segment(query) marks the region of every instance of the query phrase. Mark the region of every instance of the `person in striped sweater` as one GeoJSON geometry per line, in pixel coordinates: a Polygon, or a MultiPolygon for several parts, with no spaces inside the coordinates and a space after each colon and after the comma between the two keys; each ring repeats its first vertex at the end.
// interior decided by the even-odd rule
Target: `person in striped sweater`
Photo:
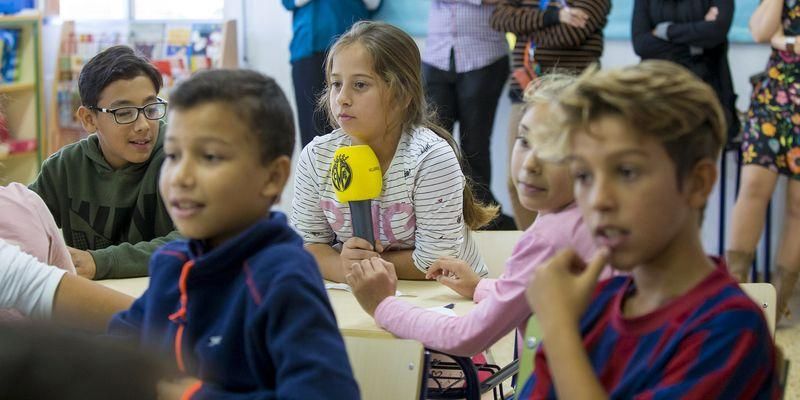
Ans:
{"type": "MultiPolygon", "coordinates": [[[[535,43],[534,59],[544,74],[554,71],[579,73],[593,63],[598,62],[603,52],[603,32],[611,6],[610,0],[501,0],[497,5],[490,21],[491,26],[498,31],[512,33],[517,36],[511,58],[511,71],[523,71],[525,54],[530,43],[535,43]]],[[[513,145],[521,116],[522,117],[524,82],[520,83],[513,72],[509,78],[509,94],[512,104],[512,111],[509,118],[509,132],[508,136],[509,152],[513,145]]],[[[509,181],[509,193],[514,213],[515,220],[519,229],[526,229],[532,222],[536,214],[526,209],[519,203],[515,185],[509,181]]]]}
{"type": "Polygon", "coordinates": [[[535,372],[521,390],[521,399],[561,398],[570,399],[637,398],[706,399],[717,398],[778,399],[780,392],[775,366],[776,350],[761,309],[745,294],[726,269],[724,261],[706,256],[699,234],[704,209],[717,178],[716,162],[726,138],[724,114],[714,91],[685,68],[667,61],[649,60],[635,66],[606,71],[588,70],[559,99],[571,148],[570,166],[575,182],[575,197],[599,250],[588,262],[583,260],[573,251],[565,250],[538,267],[526,294],[542,330],[542,343],[535,357],[535,372]],[[598,277],[606,264],[630,274],[597,283],[598,277]]]}

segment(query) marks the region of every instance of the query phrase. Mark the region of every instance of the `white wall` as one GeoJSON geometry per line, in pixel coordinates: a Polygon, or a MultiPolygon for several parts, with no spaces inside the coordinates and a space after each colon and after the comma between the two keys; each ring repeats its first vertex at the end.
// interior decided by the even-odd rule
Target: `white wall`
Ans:
{"type": "MultiPolygon", "coordinates": [[[[291,37],[291,14],[276,1],[244,0],[245,8],[246,42],[245,57],[250,67],[261,71],[276,78],[293,104],[293,95],[288,48],[291,37]]],[[[735,89],[739,95],[738,106],[742,110],[746,109],[749,103],[750,88],[748,77],[764,68],[769,52],[767,46],[748,44],[732,44],[729,54],[735,89]]],[[[506,165],[506,136],[510,103],[504,92],[498,107],[492,143],[492,155],[494,167],[492,179],[492,189],[505,210],[511,209],[505,186],[507,172],[503,166],[506,165]]],[[[703,241],[709,253],[716,254],[719,246],[718,229],[720,218],[719,186],[709,203],[703,228],[703,241]]],[[[640,60],[634,53],[629,41],[608,41],[601,62],[605,68],[636,63],[640,60]]],[[[782,182],[774,198],[773,205],[772,254],[774,258],[782,218],[785,192],[782,182]]],[[[730,229],[730,213],[733,203],[733,193],[735,181],[735,156],[729,152],[728,172],[726,178],[726,231],[730,229]]],[[[291,196],[291,189],[289,186],[284,197],[284,210],[291,196]]]]}

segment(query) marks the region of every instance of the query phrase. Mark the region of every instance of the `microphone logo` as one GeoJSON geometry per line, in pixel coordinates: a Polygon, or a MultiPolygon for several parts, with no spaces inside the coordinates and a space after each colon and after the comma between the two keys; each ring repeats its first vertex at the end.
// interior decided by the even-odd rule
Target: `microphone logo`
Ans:
{"type": "Polygon", "coordinates": [[[331,169],[331,177],[334,188],[338,191],[341,192],[345,191],[350,185],[352,180],[352,170],[350,166],[347,162],[349,156],[345,154],[337,154],[334,159],[331,169]]]}

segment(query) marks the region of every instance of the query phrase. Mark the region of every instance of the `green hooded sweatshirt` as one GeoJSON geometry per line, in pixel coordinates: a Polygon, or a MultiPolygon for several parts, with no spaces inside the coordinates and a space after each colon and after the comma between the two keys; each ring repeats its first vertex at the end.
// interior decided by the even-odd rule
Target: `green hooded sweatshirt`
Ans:
{"type": "Polygon", "coordinates": [[[179,237],[163,203],[158,188],[158,181],[161,165],[164,159],[163,144],[166,125],[162,121],[154,149],[148,161],[114,170],[104,158],[96,134],[66,146],[45,160],[36,181],[29,186],[43,199],[62,231],[67,245],[82,250],[89,250],[96,264],[96,279],[121,278],[147,276],[150,255],[160,246],[179,237]]]}

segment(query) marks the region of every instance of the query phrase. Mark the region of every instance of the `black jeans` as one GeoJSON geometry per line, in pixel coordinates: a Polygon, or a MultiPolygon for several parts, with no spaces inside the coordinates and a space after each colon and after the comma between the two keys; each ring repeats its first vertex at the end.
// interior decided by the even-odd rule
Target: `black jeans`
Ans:
{"type": "Polygon", "coordinates": [[[329,126],[327,117],[324,112],[316,110],[317,100],[325,88],[324,64],[325,52],[316,52],[292,63],[292,75],[298,118],[301,143],[303,148],[312,141],[314,137],[328,133],[331,129],[329,126]]]}
{"type": "Polygon", "coordinates": [[[451,133],[456,120],[460,124],[460,146],[468,170],[464,173],[471,177],[475,185],[475,194],[477,199],[484,203],[499,204],[491,192],[491,138],[497,105],[504,85],[509,75],[509,57],[504,57],[483,68],[466,72],[456,73],[453,53],[451,51],[450,71],[443,71],[423,62],[423,73],[428,100],[436,107],[440,124],[451,133]]]}

